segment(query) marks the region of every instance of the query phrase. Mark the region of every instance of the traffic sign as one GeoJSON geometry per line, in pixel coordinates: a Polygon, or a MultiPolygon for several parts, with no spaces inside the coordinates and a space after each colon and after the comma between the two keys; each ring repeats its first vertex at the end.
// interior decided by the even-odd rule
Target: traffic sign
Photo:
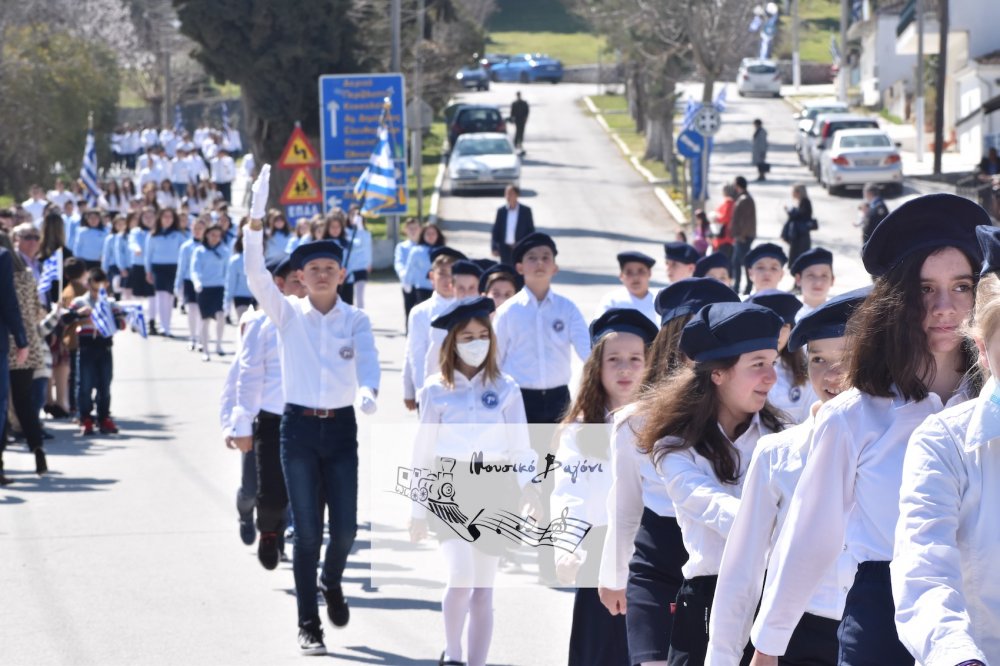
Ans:
{"type": "MultiPolygon", "coordinates": [[[[349,75],[324,75],[319,78],[319,89],[321,128],[322,180],[322,201],[326,210],[336,207],[345,208],[356,202],[353,195],[354,185],[367,166],[377,141],[379,123],[385,98],[389,98],[391,106],[387,119],[392,146],[397,185],[406,189],[406,156],[405,89],[403,76],[399,74],[353,74],[349,75]]],[[[405,203],[381,209],[384,214],[404,214],[408,207],[405,203]]]]}
{"type": "Polygon", "coordinates": [[[317,203],[322,202],[322,197],[316,182],[305,167],[300,167],[294,171],[279,200],[282,205],[294,204],[317,203]]]}
{"type": "Polygon", "coordinates": [[[697,132],[705,136],[712,136],[717,133],[721,125],[721,116],[717,110],[711,106],[702,106],[696,113],[692,123],[697,132]]]}
{"type": "Polygon", "coordinates": [[[320,162],[318,154],[297,122],[277,164],[278,168],[287,169],[293,169],[299,167],[320,167],[320,162]]]}
{"type": "Polygon", "coordinates": [[[699,156],[703,153],[705,146],[705,136],[690,128],[685,130],[678,136],[676,145],[678,153],[689,160],[699,156]]]}

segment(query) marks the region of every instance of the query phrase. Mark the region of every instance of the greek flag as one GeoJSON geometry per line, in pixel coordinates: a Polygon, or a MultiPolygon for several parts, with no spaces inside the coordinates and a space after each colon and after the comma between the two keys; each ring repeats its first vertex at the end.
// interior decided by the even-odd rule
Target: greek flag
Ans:
{"type": "Polygon", "coordinates": [[[380,209],[397,204],[400,200],[395,173],[395,169],[388,129],[383,125],[378,132],[378,140],[367,167],[358,180],[354,189],[354,198],[363,203],[361,213],[369,217],[375,214],[380,209]]]}
{"type": "Polygon", "coordinates": [[[113,313],[105,288],[100,288],[97,302],[91,313],[91,318],[95,328],[102,337],[109,338],[115,333],[116,327],[113,313]]]}
{"type": "Polygon", "coordinates": [[[142,307],[141,305],[128,305],[123,307],[126,318],[126,322],[133,331],[138,332],[144,338],[148,338],[148,333],[142,307]]]}
{"type": "Polygon", "coordinates": [[[80,178],[86,189],[86,193],[88,205],[92,207],[96,206],[100,193],[97,183],[97,164],[94,135],[91,128],[87,134],[83,159],[80,172],[80,178]]]}
{"type": "Polygon", "coordinates": [[[697,113],[701,107],[701,103],[695,101],[692,97],[688,97],[685,108],[681,124],[681,130],[689,128],[692,124],[697,113]]]}
{"type": "Polygon", "coordinates": [[[41,296],[45,294],[50,290],[52,281],[62,282],[63,260],[63,255],[62,248],[58,248],[53,255],[43,261],[41,271],[41,275],[38,284],[38,291],[41,296]]]}
{"type": "Polygon", "coordinates": [[[721,89],[717,95],[715,99],[713,105],[719,113],[725,112],[727,104],[726,103],[727,85],[723,82],[721,89]]]}
{"type": "Polygon", "coordinates": [[[221,108],[221,112],[223,128],[227,136],[230,130],[229,119],[228,106],[226,102],[222,102],[221,108]]]}
{"type": "Polygon", "coordinates": [[[179,141],[184,130],[183,118],[181,109],[180,105],[175,105],[174,131],[178,136],[179,141]]]}

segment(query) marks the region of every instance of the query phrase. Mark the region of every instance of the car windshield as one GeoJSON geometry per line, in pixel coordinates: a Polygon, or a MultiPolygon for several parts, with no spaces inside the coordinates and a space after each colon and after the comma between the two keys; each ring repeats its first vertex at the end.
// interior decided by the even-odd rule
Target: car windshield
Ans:
{"type": "Polygon", "coordinates": [[[818,115],[834,112],[840,112],[845,110],[840,108],[826,107],[817,108],[809,109],[806,114],[806,117],[810,119],[815,119],[818,115]]]}
{"type": "Polygon", "coordinates": [[[776,72],[776,68],[774,66],[761,64],[754,65],[747,66],[747,71],[752,74],[773,74],[776,72]]]}
{"type": "Polygon", "coordinates": [[[455,154],[459,156],[472,156],[496,154],[513,154],[512,149],[508,141],[502,138],[478,138],[474,140],[464,140],[459,142],[455,149],[455,154]]]}
{"type": "Polygon", "coordinates": [[[840,148],[870,148],[891,147],[891,142],[888,136],[882,135],[876,135],[847,136],[840,137],[840,148]]]}

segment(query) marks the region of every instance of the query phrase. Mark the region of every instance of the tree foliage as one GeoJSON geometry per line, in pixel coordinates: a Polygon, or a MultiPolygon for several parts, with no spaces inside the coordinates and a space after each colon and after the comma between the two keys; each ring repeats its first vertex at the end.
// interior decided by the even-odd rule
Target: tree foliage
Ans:
{"type": "MultiPolygon", "coordinates": [[[[109,131],[114,126],[119,90],[118,66],[113,52],[100,44],[86,40],[47,22],[11,22],[3,26],[0,68],[0,177],[0,190],[22,196],[31,183],[50,183],[50,169],[58,162],[72,178],[78,172],[83,154],[88,112],[93,112],[95,129],[98,134],[109,131]]],[[[98,148],[106,153],[105,142],[98,139],[98,148]]]]}

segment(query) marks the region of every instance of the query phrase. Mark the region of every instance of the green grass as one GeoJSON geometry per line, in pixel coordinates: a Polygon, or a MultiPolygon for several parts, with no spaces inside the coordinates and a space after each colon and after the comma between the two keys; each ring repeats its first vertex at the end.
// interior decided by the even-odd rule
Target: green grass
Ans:
{"type": "Polygon", "coordinates": [[[8,208],[14,205],[14,197],[10,195],[0,195],[0,208],[8,208]]]}
{"type": "Polygon", "coordinates": [[[570,12],[561,0],[498,0],[496,13],[487,22],[486,28],[490,31],[546,31],[566,33],[588,32],[588,27],[583,20],[570,12]]]}
{"type": "Polygon", "coordinates": [[[508,32],[490,32],[487,51],[511,54],[522,53],[543,53],[559,60],[566,66],[580,65],[597,63],[599,59],[610,65],[612,57],[609,53],[598,54],[607,51],[605,37],[585,33],[529,32],[523,31],[512,31],[508,32]]]}
{"type": "MultiPolygon", "coordinates": [[[[839,43],[840,7],[840,0],[800,0],[799,7],[800,26],[799,35],[801,62],[832,62],[829,46],[831,36],[836,36],[839,43]]],[[[779,47],[775,55],[778,59],[790,59],[792,48],[792,23],[791,16],[783,15],[780,20],[780,36],[779,47]]]]}
{"type": "Polygon", "coordinates": [[[886,120],[894,124],[899,125],[903,124],[904,122],[901,118],[892,113],[886,109],[882,109],[880,112],[880,116],[886,120]]]}

